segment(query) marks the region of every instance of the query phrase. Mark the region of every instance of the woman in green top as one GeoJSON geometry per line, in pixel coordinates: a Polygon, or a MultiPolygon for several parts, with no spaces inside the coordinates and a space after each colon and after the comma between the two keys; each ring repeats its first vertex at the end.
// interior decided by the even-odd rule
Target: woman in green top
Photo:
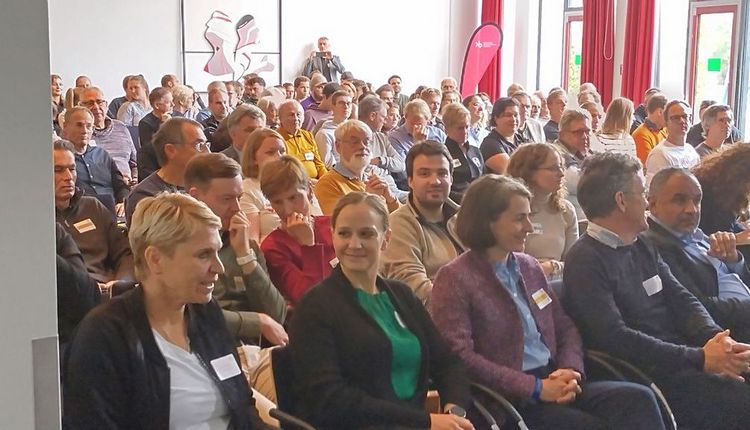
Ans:
{"type": "Polygon", "coordinates": [[[333,242],[339,263],[330,276],[307,293],[297,305],[290,329],[290,347],[295,375],[300,394],[298,414],[320,428],[385,428],[474,429],[463,409],[470,401],[466,377],[462,365],[437,332],[422,304],[405,284],[379,277],[380,255],[387,245],[391,233],[388,227],[388,212],[381,197],[355,191],[341,198],[332,214],[333,242]],[[437,387],[444,405],[442,414],[429,414],[423,409],[429,379],[437,387]]]}

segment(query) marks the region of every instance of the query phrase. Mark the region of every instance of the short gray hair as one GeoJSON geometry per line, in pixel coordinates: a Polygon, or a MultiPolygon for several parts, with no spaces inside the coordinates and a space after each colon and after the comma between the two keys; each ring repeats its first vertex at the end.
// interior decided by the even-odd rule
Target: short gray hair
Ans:
{"type": "Polygon", "coordinates": [[[733,119],[733,113],[730,107],[726,105],[714,104],[706,108],[701,118],[701,124],[704,131],[704,138],[705,134],[706,127],[712,125],[716,121],[717,117],[720,112],[728,112],[733,119]]]}
{"type": "Polygon", "coordinates": [[[371,113],[375,112],[379,112],[384,106],[385,102],[377,96],[370,95],[365,97],[358,103],[358,113],[361,118],[367,118],[371,113]]]}
{"type": "Polygon", "coordinates": [[[632,185],[634,177],[643,169],[639,160],[629,155],[609,152],[595,154],[585,159],[582,165],[577,191],[578,200],[585,214],[589,220],[596,218],[605,217],[612,213],[616,208],[615,194],[619,192],[627,192],[632,185]]]}
{"type": "Polygon", "coordinates": [[[352,131],[354,130],[358,130],[364,133],[369,140],[372,136],[372,132],[369,126],[363,122],[359,120],[347,120],[338,125],[335,130],[334,134],[336,141],[340,141],[352,131]]]}
{"type": "Polygon", "coordinates": [[[571,125],[575,121],[582,120],[586,120],[590,124],[592,119],[590,113],[586,110],[579,108],[572,109],[566,109],[563,113],[560,120],[559,127],[559,131],[568,131],[571,125]]]}
{"type": "Polygon", "coordinates": [[[235,108],[235,110],[226,118],[227,129],[231,129],[238,125],[242,120],[243,118],[247,117],[261,121],[262,125],[266,125],[266,115],[259,107],[249,104],[243,104],[235,108]]]}

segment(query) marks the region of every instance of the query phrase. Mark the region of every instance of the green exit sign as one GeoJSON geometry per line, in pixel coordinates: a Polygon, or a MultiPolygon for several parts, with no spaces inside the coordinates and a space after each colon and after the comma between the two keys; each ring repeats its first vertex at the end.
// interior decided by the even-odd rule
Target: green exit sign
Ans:
{"type": "Polygon", "coordinates": [[[576,65],[580,65],[581,63],[581,56],[580,54],[576,54],[574,58],[574,64],[576,65]]]}
{"type": "Polygon", "coordinates": [[[708,58],[707,63],[707,70],[713,72],[717,72],[721,71],[721,65],[722,63],[721,58],[708,58]]]}

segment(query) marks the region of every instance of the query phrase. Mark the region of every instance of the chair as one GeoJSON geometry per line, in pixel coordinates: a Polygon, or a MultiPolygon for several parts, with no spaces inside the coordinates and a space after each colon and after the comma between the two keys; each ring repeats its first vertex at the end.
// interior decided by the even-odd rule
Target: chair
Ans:
{"type": "Polygon", "coordinates": [[[473,382],[471,388],[473,399],[473,405],[479,413],[489,425],[490,429],[495,430],[499,430],[505,422],[507,418],[511,419],[516,428],[520,430],[529,430],[523,418],[513,404],[501,395],[490,388],[479,383],[473,382]],[[487,399],[495,403],[500,406],[505,415],[498,426],[496,419],[484,405],[477,400],[478,398],[487,399]]]}
{"type": "Polygon", "coordinates": [[[315,427],[304,421],[292,415],[290,412],[294,410],[294,395],[292,391],[292,387],[294,379],[291,360],[291,354],[288,346],[281,346],[271,350],[271,357],[272,369],[276,392],[277,402],[277,407],[269,411],[269,415],[278,420],[283,429],[315,430],[315,427]]]}
{"type": "MultiPolygon", "coordinates": [[[[587,350],[585,355],[586,361],[586,368],[589,369],[591,374],[598,374],[599,376],[626,382],[635,382],[649,387],[653,392],[659,404],[665,424],[666,428],[674,430],[678,428],[674,415],[665,397],[659,387],[643,372],[635,366],[624,360],[612,356],[602,351],[591,350],[587,350]]],[[[683,426],[679,430],[686,430],[683,426]]]]}

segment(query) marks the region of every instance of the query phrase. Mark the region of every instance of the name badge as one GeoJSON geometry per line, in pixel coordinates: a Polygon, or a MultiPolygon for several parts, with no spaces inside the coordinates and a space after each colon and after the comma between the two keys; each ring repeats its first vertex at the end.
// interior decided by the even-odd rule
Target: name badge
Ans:
{"type": "Polygon", "coordinates": [[[339,259],[336,257],[333,258],[333,259],[329,261],[329,263],[334,269],[339,263],[339,259]]]}
{"type": "Polygon", "coordinates": [[[97,229],[95,225],[91,219],[87,219],[85,220],[84,220],[74,224],[74,226],[79,233],[83,233],[97,229]]]}
{"type": "Polygon", "coordinates": [[[658,274],[643,282],[643,286],[648,296],[651,296],[661,291],[663,287],[662,288],[662,283],[660,278],[658,274]]]}
{"type": "Polygon", "coordinates": [[[405,325],[397,311],[394,311],[394,315],[396,320],[398,323],[402,328],[406,328],[406,325],[405,325]]]}
{"type": "Polygon", "coordinates": [[[232,354],[227,355],[213,360],[212,359],[210,363],[218,377],[221,382],[229,378],[239,375],[241,372],[240,368],[237,362],[232,354]]]}
{"type": "Polygon", "coordinates": [[[532,298],[540,310],[544,309],[547,306],[552,302],[552,299],[544,289],[540,289],[532,294],[532,298]]]}
{"type": "Polygon", "coordinates": [[[455,158],[455,159],[452,160],[452,164],[454,168],[457,168],[461,166],[462,164],[460,159],[455,158]]]}
{"type": "Polygon", "coordinates": [[[472,160],[476,166],[481,168],[482,167],[481,164],[482,164],[478,157],[473,157],[472,160]]]}
{"type": "Polygon", "coordinates": [[[314,160],[314,156],[313,152],[305,152],[304,157],[306,161],[312,161],[314,160]]]}
{"type": "Polygon", "coordinates": [[[541,223],[532,223],[532,226],[533,230],[532,234],[543,234],[543,227],[541,223]]]}

